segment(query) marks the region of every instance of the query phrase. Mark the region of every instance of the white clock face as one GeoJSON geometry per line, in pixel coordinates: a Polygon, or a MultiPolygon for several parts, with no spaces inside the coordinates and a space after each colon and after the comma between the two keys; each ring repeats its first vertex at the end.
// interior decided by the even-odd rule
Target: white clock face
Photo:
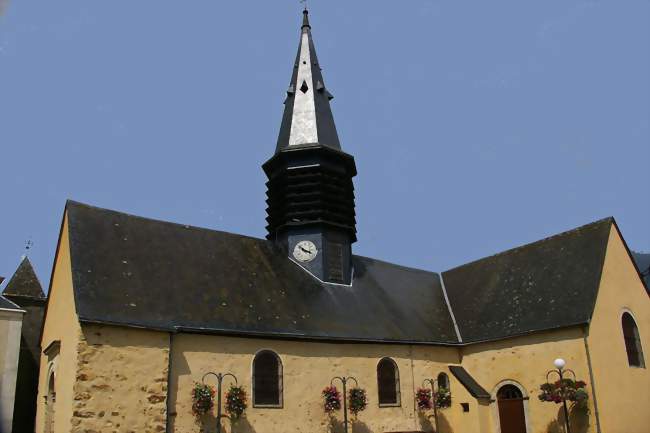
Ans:
{"type": "Polygon", "coordinates": [[[318,252],[317,248],[313,242],[306,240],[304,240],[297,243],[294,248],[293,253],[294,258],[299,261],[304,263],[309,262],[315,258],[318,252]]]}

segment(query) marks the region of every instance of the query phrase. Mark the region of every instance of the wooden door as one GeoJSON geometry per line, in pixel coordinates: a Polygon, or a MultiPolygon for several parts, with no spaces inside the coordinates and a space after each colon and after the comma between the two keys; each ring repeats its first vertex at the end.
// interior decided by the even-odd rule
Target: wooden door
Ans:
{"type": "Polygon", "coordinates": [[[527,433],[526,428],[523,400],[524,400],[520,390],[515,385],[505,385],[498,390],[497,396],[501,433],[527,433]]]}

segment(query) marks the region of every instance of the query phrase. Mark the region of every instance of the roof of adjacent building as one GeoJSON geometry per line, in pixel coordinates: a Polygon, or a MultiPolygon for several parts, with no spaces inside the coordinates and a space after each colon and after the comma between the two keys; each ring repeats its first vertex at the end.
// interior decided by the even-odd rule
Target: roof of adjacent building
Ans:
{"type": "Polygon", "coordinates": [[[457,267],[442,274],[447,293],[464,342],[475,342],[524,334],[535,331],[589,323],[594,308],[610,231],[614,218],[607,218],[602,220],[517,248],[457,267]]]}
{"type": "Polygon", "coordinates": [[[462,366],[450,365],[449,368],[452,373],[459,381],[468,391],[474,397],[478,399],[489,399],[491,396],[488,391],[485,390],[462,366]]]}
{"type": "Polygon", "coordinates": [[[45,298],[42,287],[29,259],[26,255],[22,260],[17,269],[7,284],[3,292],[3,295],[8,296],[19,296],[37,298],[45,298]]]}
{"type": "Polygon", "coordinates": [[[448,304],[439,274],[359,256],[353,257],[354,273],[352,286],[321,283],[290,260],[269,241],[236,234],[149,219],[69,201],[67,207],[74,291],[77,312],[81,321],[141,327],[161,330],[314,339],[435,344],[455,344],[497,339],[538,331],[586,323],[590,320],[598,287],[609,232],[613,219],[609,218],[524,246],[443,272],[448,304]],[[454,316],[462,339],[458,338],[454,325],[454,316]]]}
{"type": "Polygon", "coordinates": [[[633,257],[636,263],[638,269],[645,282],[647,290],[650,290],[650,253],[632,252],[633,257]]]}
{"type": "Polygon", "coordinates": [[[0,309],[22,311],[22,309],[17,305],[8,299],[1,295],[0,296],[0,309]]]}

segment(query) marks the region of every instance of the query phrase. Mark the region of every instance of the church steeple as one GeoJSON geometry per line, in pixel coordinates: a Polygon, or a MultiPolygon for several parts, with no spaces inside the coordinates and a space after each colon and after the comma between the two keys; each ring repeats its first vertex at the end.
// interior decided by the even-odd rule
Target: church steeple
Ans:
{"type": "Polygon", "coordinates": [[[352,277],[352,263],[351,244],[356,241],[356,224],[354,206],[354,190],[352,179],[356,174],[356,167],[352,156],[342,151],[330,106],[331,95],[325,86],[312,38],[308,12],[304,10],[299,46],[285,102],[284,112],[275,153],[262,167],[269,179],[267,183],[267,238],[286,251],[289,257],[320,280],[331,283],[350,284],[352,277]]]}
{"type": "Polygon", "coordinates": [[[286,99],[284,113],[277,144],[276,152],[292,146],[317,143],[340,150],[340,144],[329,102],[333,97],[326,89],[313,42],[307,9],[303,13],[303,23],[301,29],[300,42],[286,99]]]}

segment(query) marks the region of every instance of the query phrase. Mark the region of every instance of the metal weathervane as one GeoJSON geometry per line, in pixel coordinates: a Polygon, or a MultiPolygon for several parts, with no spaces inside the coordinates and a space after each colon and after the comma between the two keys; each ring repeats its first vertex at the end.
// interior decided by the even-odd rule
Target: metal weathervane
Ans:
{"type": "Polygon", "coordinates": [[[25,243],[25,252],[22,257],[23,259],[28,256],[29,251],[33,246],[34,244],[30,237],[25,243]]]}

